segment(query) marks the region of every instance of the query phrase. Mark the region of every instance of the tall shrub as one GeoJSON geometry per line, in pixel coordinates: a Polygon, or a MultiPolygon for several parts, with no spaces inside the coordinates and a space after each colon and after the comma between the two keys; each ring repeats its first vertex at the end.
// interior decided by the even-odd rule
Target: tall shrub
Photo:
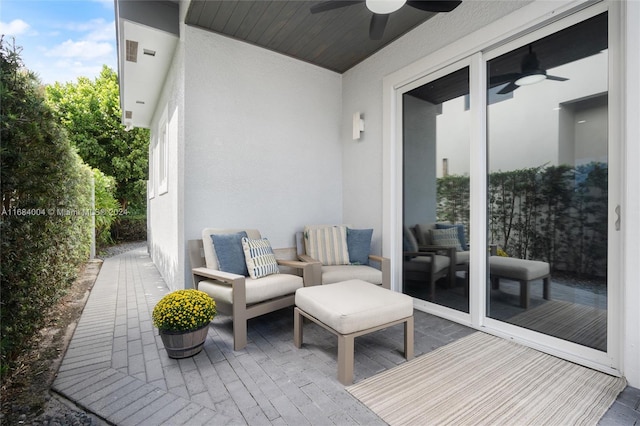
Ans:
{"type": "Polygon", "coordinates": [[[118,78],[116,72],[105,65],[99,76],[92,80],[86,77],[79,77],[76,82],[58,83],[46,87],[47,101],[62,124],[66,128],[72,144],[84,161],[92,167],[97,168],[115,179],[115,196],[120,203],[122,209],[146,214],[146,181],[148,177],[148,164],[149,130],[137,128],[127,132],[121,122],[118,78]]]}
{"type": "Polygon", "coordinates": [[[116,183],[114,178],[106,175],[99,170],[94,168],[93,173],[95,193],[95,228],[96,244],[100,247],[110,245],[113,241],[111,235],[111,226],[120,211],[120,205],[115,197],[115,191],[116,183]]]}
{"type": "Polygon", "coordinates": [[[0,337],[1,372],[6,373],[9,361],[27,344],[29,338],[41,324],[43,315],[77,276],[78,268],[88,257],[91,237],[90,182],[91,170],[81,162],[44,100],[44,92],[38,78],[23,67],[19,49],[2,38],[0,44],[0,169],[2,201],[2,214],[0,221],[0,279],[2,287],[0,337]]]}

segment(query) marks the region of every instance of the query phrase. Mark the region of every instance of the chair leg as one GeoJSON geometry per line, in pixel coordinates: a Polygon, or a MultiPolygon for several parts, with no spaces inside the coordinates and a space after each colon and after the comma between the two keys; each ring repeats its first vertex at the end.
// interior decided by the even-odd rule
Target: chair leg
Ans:
{"type": "Polygon", "coordinates": [[[294,310],[294,343],[297,348],[301,347],[303,340],[303,320],[302,322],[303,317],[300,312],[299,308],[295,307],[294,310]]]}
{"type": "Polygon", "coordinates": [[[492,289],[497,290],[499,289],[499,278],[497,277],[491,277],[490,279],[491,281],[492,289]]]}
{"type": "Polygon", "coordinates": [[[350,335],[338,335],[338,380],[345,386],[353,383],[354,359],[354,337],[350,335]]]}
{"type": "Polygon", "coordinates": [[[236,316],[234,313],[233,320],[234,349],[236,351],[242,350],[247,344],[247,320],[245,316],[241,314],[236,316]]]}

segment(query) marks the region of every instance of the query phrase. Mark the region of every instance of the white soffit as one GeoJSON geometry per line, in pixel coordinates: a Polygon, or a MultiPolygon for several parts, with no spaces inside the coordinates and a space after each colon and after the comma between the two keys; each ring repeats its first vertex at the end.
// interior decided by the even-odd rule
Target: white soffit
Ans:
{"type": "Polygon", "coordinates": [[[177,35],[123,19],[119,19],[119,55],[120,61],[119,65],[121,92],[122,121],[125,126],[149,128],[157,103],[179,39],[177,35]],[[127,44],[135,46],[136,45],[128,42],[137,42],[137,55],[135,55],[135,62],[127,59],[127,44]]]}

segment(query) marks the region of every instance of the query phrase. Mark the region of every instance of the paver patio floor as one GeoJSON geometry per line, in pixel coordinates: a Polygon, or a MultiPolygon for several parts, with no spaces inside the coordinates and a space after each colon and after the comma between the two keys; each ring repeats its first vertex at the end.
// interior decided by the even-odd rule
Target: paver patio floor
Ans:
{"type": "MultiPolygon", "coordinates": [[[[218,315],[211,324],[203,352],[191,358],[178,360],[168,358],[151,319],[152,308],[169,290],[145,249],[137,249],[105,260],[59,370],[53,389],[79,406],[111,423],[119,425],[174,425],[225,424],[278,425],[385,424],[382,420],[348,393],[338,381],[336,360],[337,344],[335,336],[312,323],[305,324],[305,345],[297,350],[293,343],[293,309],[286,309],[250,320],[248,330],[249,343],[243,351],[233,351],[230,318],[218,315]]],[[[355,382],[404,362],[402,324],[357,339],[355,353],[355,382]]],[[[474,332],[471,328],[421,312],[415,311],[415,355],[420,355],[474,332]]],[[[630,424],[617,422],[615,417],[605,416],[606,424],[630,424]]],[[[631,398],[640,398],[632,390],[631,398]]]]}

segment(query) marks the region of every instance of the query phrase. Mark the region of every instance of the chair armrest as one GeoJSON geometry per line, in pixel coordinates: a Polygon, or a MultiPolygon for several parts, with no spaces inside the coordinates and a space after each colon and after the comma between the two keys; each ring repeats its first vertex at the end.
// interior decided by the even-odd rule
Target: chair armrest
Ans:
{"type": "Polygon", "coordinates": [[[434,245],[419,245],[418,250],[419,251],[425,251],[432,252],[445,251],[448,253],[455,253],[456,251],[456,247],[452,246],[434,245]]]}
{"type": "Polygon", "coordinates": [[[406,257],[416,257],[420,256],[425,257],[430,257],[433,259],[434,257],[437,253],[434,251],[420,251],[416,252],[403,252],[403,256],[406,257]]]}
{"type": "Polygon", "coordinates": [[[198,289],[199,282],[205,279],[213,279],[231,285],[233,290],[232,293],[232,307],[234,316],[243,315],[243,313],[246,308],[246,276],[235,274],[203,267],[193,268],[192,271],[195,288],[198,289]]]}
{"type": "Polygon", "coordinates": [[[310,262],[290,260],[277,260],[279,265],[285,266],[302,270],[302,275],[305,288],[306,287],[316,285],[321,283],[319,277],[321,273],[321,264],[318,262],[310,262]]]}
{"type": "Polygon", "coordinates": [[[321,264],[321,262],[319,260],[315,259],[310,256],[306,254],[299,254],[298,257],[301,261],[308,263],[317,263],[321,264]]]}
{"type": "Polygon", "coordinates": [[[367,257],[371,260],[380,264],[380,269],[382,273],[382,287],[390,290],[391,280],[391,272],[390,259],[385,257],[371,254],[367,257]]]}
{"type": "Polygon", "coordinates": [[[204,279],[212,279],[227,283],[232,285],[239,280],[243,280],[246,278],[241,275],[226,272],[203,267],[202,267],[192,269],[192,274],[196,277],[201,278],[197,281],[201,281],[204,277],[204,279]]]}
{"type": "Polygon", "coordinates": [[[298,254],[298,258],[303,262],[309,265],[309,269],[305,269],[304,273],[309,275],[304,277],[304,283],[305,287],[309,286],[320,285],[322,284],[322,266],[321,262],[313,258],[306,254],[298,254]]]}

